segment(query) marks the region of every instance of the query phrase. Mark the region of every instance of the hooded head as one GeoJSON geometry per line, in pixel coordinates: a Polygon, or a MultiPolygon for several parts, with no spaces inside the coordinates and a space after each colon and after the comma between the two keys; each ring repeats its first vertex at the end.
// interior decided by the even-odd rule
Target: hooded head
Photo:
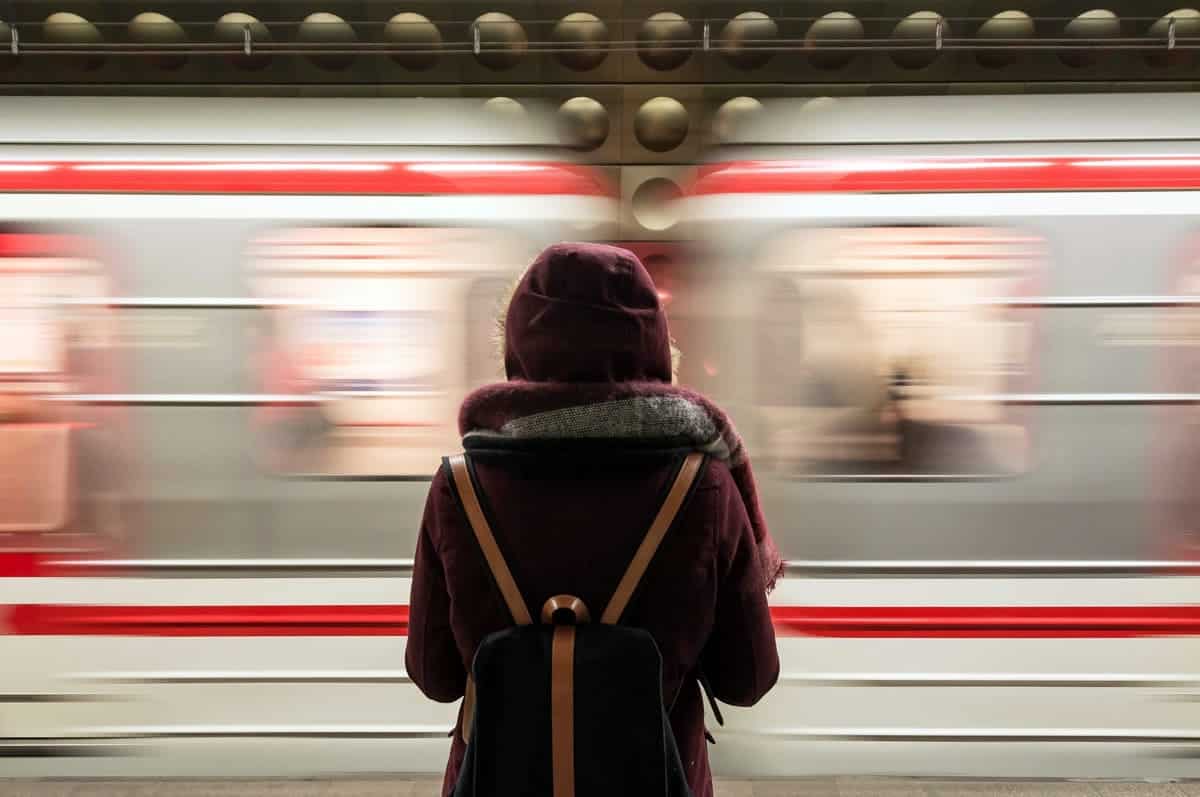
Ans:
{"type": "Polygon", "coordinates": [[[563,243],[544,249],[517,284],[504,316],[503,349],[507,379],[535,382],[578,382],[601,383],[642,381],[671,383],[673,370],[673,352],[666,316],[650,275],[633,253],[610,245],[563,243]]]}

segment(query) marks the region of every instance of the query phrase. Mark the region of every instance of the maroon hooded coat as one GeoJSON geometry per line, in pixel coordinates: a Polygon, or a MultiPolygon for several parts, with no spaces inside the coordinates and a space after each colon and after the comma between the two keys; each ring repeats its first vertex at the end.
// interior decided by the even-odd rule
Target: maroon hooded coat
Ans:
{"type": "MultiPolygon", "coordinates": [[[[505,362],[509,382],[481,390],[465,401],[460,420],[498,543],[534,616],[547,598],[563,592],[579,596],[596,614],[607,602],[650,523],[685,448],[691,427],[725,419],[699,396],[671,387],[670,338],[664,313],[649,275],[632,253],[609,246],[563,244],[544,251],[519,283],[506,316],[505,362]]],[[[650,631],[663,657],[664,694],[687,778],[696,797],[713,795],[699,677],[706,677],[717,700],[744,707],[755,703],[775,684],[780,666],[765,594],[781,568],[763,524],[747,467],[734,469],[741,446],[716,445],[725,456],[710,456],[691,499],[662,543],[622,621],[650,631]]],[[[406,665],[413,682],[432,700],[450,703],[463,697],[469,665],[483,637],[514,624],[444,473],[433,478],[418,540],[412,586],[406,665]]],[[[460,728],[456,727],[442,793],[451,794],[465,751],[460,728]]]]}

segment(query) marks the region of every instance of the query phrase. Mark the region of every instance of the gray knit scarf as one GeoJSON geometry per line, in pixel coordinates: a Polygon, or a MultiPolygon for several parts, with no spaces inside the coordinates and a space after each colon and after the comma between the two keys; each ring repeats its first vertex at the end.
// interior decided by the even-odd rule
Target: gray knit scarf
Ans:
{"type": "Polygon", "coordinates": [[[742,498],[755,536],[767,590],[771,589],[783,571],[783,561],[768,530],[758,498],[755,479],[742,441],[726,414],[698,392],[665,384],[648,382],[599,384],[543,383],[512,381],[482,387],[466,398],[460,411],[459,426],[465,442],[496,437],[517,440],[581,439],[640,440],[687,440],[696,449],[727,463],[742,498]]]}

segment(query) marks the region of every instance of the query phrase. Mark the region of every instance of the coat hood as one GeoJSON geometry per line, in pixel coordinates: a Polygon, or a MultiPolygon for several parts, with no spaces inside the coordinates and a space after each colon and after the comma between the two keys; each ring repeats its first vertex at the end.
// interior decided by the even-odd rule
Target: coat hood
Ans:
{"type": "Polygon", "coordinates": [[[637,257],[627,250],[608,245],[567,243],[550,246],[540,254],[516,286],[504,320],[504,360],[507,379],[532,382],[672,382],[672,351],[667,319],[651,277],[637,257]]]}

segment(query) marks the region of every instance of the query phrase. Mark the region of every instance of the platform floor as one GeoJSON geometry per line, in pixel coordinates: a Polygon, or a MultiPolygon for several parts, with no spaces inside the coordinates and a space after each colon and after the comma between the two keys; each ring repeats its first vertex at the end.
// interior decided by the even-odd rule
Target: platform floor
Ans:
{"type": "MultiPolygon", "coordinates": [[[[1200,781],[1158,783],[1086,781],[1015,781],[846,777],[790,780],[719,781],[717,797],[928,797],[1136,797],[1200,797],[1200,781]]],[[[438,797],[437,781],[390,778],[338,780],[0,780],[1,797],[438,797]]]]}

